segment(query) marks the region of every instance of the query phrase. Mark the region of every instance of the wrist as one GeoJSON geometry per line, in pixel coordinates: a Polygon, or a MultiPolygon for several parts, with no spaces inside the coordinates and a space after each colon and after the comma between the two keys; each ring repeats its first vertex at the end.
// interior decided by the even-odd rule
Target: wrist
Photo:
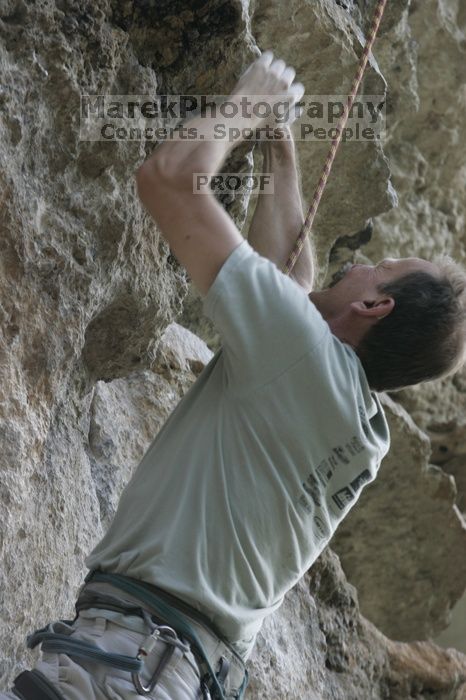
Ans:
{"type": "Polygon", "coordinates": [[[279,125],[273,129],[273,133],[274,135],[268,138],[264,138],[260,140],[261,148],[272,149],[278,151],[280,150],[285,151],[294,151],[294,144],[293,135],[288,125],[279,125]]]}
{"type": "Polygon", "coordinates": [[[260,141],[262,155],[271,160],[289,161],[294,164],[295,160],[295,148],[292,140],[274,139],[264,140],[260,141]]]}

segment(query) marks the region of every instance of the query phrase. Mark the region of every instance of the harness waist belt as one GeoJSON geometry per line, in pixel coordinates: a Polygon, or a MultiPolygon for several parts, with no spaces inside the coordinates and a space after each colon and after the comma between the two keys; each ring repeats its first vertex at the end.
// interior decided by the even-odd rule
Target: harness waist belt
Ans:
{"type": "MultiPolygon", "coordinates": [[[[167,623],[181,636],[191,642],[195,654],[198,658],[200,667],[203,668],[209,678],[209,688],[213,697],[223,700],[226,698],[224,684],[225,676],[229,676],[228,680],[231,690],[235,687],[234,695],[228,696],[242,699],[248,683],[248,675],[243,659],[213,627],[201,613],[194,610],[187,604],[168,593],[155,588],[150,584],[118,574],[108,573],[95,570],[87,575],[76,605],[76,611],[88,606],[85,600],[90,589],[98,589],[98,583],[113,587],[126,594],[132,605],[136,600],[143,609],[167,623]],[[222,661],[218,652],[218,641],[221,642],[229,658],[228,664],[224,656],[222,661]],[[220,661],[220,670],[215,673],[211,665],[220,661]]],[[[101,607],[106,607],[103,603],[101,607]]]]}

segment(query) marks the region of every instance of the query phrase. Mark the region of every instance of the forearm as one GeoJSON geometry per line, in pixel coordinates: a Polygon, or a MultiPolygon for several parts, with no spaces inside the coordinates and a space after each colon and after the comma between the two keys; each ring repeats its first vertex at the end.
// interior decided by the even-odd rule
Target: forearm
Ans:
{"type": "MultiPolygon", "coordinates": [[[[259,194],[256,207],[248,234],[248,241],[257,252],[271,260],[282,270],[293,248],[304,221],[303,209],[300,191],[294,140],[283,140],[262,142],[263,160],[263,171],[274,175],[274,194],[259,194]]],[[[307,237],[304,246],[290,276],[310,292],[312,288],[314,273],[313,253],[311,241],[307,237]]]]}
{"type": "MultiPolygon", "coordinates": [[[[224,123],[218,118],[198,115],[184,122],[175,140],[167,140],[157,146],[151,155],[141,167],[147,170],[157,170],[158,176],[176,181],[177,189],[192,188],[192,173],[199,172],[209,175],[216,174],[231,150],[243,140],[241,133],[244,129],[245,121],[241,116],[228,118],[224,123]],[[224,131],[218,130],[221,125],[224,131]]],[[[247,126],[252,129],[259,128],[261,120],[253,115],[248,121],[247,126]]],[[[228,99],[230,103],[236,102],[239,106],[240,96],[233,94],[228,99]]]]}
{"type": "Polygon", "coordinates": [[[229,98],[227,112],[231,115],[231,102],[238,102],[233,117],[220,121],[227,129],[227,133],[216,139],[219,120],[204,116],[196,116],[183,125],[184,139],[166,141],[157,147],[151,157],[136,171],[136,185],[139,198],[156,223],[175,256],[186,269],[193,282],[201,293],[206,293],[228,256],[243,240],[241,233],[211,192],[201,197],[193,190],[193,174],[199,172],[209,175],[216,173],[229,152],[246,137],[257,136],[257,129],[270,127],[274,113],[273,108],[268,115],[258,116],[266,95],[271,107],[286,100],[291,109],[304,93],[302,84],[294,83],[295,71],[280,59],[274,60],[272,52],[264,52],[243,74],[229,98]],[[249,103],[249,110],[243,110],[249,103]]]}

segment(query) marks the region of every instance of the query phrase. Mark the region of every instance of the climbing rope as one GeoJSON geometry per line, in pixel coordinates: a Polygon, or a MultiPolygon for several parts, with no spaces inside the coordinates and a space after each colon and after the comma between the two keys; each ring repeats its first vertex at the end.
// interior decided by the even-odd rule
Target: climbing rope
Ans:
{"type": "Polygon", "coordinates": [[[300,254],[306,239],[311,230],[315,215],[330,173],[337,150],[341,141],[342,133],[357,94],[367,63],[370,52],[378,31],[387,0],[377,0],[368,37],[361,55],[358,67],[345,107],[344,111],[339,120],[336,129],[336,134],[332,141],[322,172],[306,217],[293,249],[282,271],[289,276],[300,254]]]}

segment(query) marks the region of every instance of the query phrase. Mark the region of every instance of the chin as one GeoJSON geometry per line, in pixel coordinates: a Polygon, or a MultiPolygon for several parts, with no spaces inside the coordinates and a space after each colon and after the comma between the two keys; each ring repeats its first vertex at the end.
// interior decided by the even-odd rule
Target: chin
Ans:
{"type": "Polygon", "coordinates": [[[329,284],[327,288],[332,288],[342,280],[353,266],[352,262],[346,262],[333,274],[332,279],[329,284]]]}

